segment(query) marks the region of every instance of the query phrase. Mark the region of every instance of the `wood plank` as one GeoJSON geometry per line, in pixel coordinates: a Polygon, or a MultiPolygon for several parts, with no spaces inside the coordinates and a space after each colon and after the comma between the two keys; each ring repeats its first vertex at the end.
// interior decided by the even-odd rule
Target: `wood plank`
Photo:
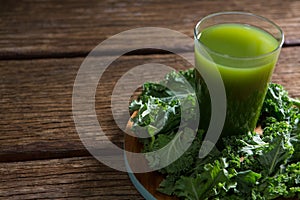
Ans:
{"type": "Polygon", "coordinates": [[[300,98],[300,71],[299,67],[300,63],[300,58],[298,58],[300,54],[300,47],[293,48],[289,47],[291,48],[283,48],[283,50],[282,50],[277,64],[272,77],[272,81],[276,83],[282,84],[289,93],[290,97],[300,98]]]}
{"type": "Polygon", "coordinates": [[[92,157],[82,157],[78,158],[55,159],[40,161],[17,162],[9,163],[0,163],[0,198],[3,199],[73,199],[116,199],[120,200],[131,199],[143,199],[136,190],[129,180],[127,173],[116,171],[100,163],[92,157]]]}
{"type": "MultiPolygon", "coordinates": [[[[74,59],[49,59],[17,61],[1,61],[0,64],[0,92],[1,96],[0,117],[0,161],[7,161],[50,158],[59,157],[66,157],[88,155],[77,134],[72,116],[72,97],[73,85],[77,71],[84,58],[76,58],[74,59]]],[[[120,76],[132,67],[151,61],[168,63],[172,66],[177,66],[176,57],[167,55],[165,56],[155,55],[153,56],[126,56],[121,59],[111,66],[111,70],[107,72],[103,79],[103,84],[97,91],[96,108],[99,120],[104,128],[113,139],[116,144],[121,144],[123,137],[122,133],[114,123],[110,109],[110,97],[115,83],[120,76]]]]}
{"type": "MultiPolygon", "coordinates": [[[[48,59],[0,61],[0,93],[1,97],[0,114],[0,162],[39,159],[57,158],[89,155],[82,144],[76,131],[72,116],[72,98],[73,84],[78,70],[83,58],[70,58],[68,59],[48,59]]],[[[113,142],[121,146],[123,142],[123,133],[114,122],[111,112],[111,94],[118,79],[126,72],[130,69],[138,65],[152,62],[157,63],[166,64],[177,69],[185,69],[190,67],[180,57],[170,54],[163,55],[123,56],[111,65],[102,78],[96,94],[96,107],[97,115],[102,127],[113,142]]],[[[290,47],[283,49],[276,69],[273,78],[275,82],[282,83],[294,97],[300,97],[300,70],[299,66],[300,60],[300,47],[290,47]]],[[[128,114],[128,110],[120,110],[120,114],[128,114]]],[[[193,56],[192,52],[189,56],[193,56]]]]}
{"type": "Polygon", "coordinates": [[[164,1],[156,0],[133,2],[135,1],[119,0],[100,1],[94,0],[88,2],[75,0],[63,1],[49,1],[24,0],[20,1],[1,1],[0,14],[0,58],[5,59],[23,58],[62,57],[66,56],[70,57],[86,55],[92,48],[107,38],[122,31],[139,27],[152,26],[170,28],[187,34],[192,37],[194,25],[203,17],[213,12],[228,11],[243,11],[252,12],[256,14],[262,15],[273,20],[281,26],[286,36],[286,44],[291,45],[300,44],[300,1],[294,0],[274,0],[268,3],[267,8],[264,1],[254,0],[241,1],[237,0],[224,3],[222,0],[217,0],[191,1],[187,2],[178,0],[175,2],[170,0],[164,1]]]}

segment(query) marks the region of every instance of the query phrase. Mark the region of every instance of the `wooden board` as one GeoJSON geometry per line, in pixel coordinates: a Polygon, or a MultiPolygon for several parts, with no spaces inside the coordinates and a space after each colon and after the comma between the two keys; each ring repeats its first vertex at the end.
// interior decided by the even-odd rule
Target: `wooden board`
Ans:
{"type": "Polygon", "coordinates": [[[79,157],[75,158],[54,159],[46,160],[42,160],[22,162],[0,163],[0,199],[10,200],[11,199],[20,199],[24,200],[29,199],[94,199],[109,200],[113,199],[124,200],[132,199],[139,200],[143,199],[139,193],[135,189],[128,178],[127,173],[114,170],[104,165],[91,157],[79,157]]]}
{"type": "MultiPolygon", "coordinates": [[[[72,98],[73,84],[78,70],[83,58],[71,58],[69,59],[44,59],[12,61],[0,61],[0,93],[1,97],[0,116],[0,162],[56,158],[62,157],[85,156],[89,155],[82,144],[76,131],[72,113],[72,98]]],[[[123,140],[123,133],[114,122],[111,112],[111,106],[110,97],[116,82],[122,75],[131,68],[138,65],[151,62],[165,63],[177,69],[182,69],[186,66],[183,61],[171,55],[150,55],[146,56],[125,56],[115,62],[107,71],[101,80],[102,84],[98,86],[96,97],[96,109],[99,120],[103,128],[114,143],[122,146],[123,140]]],[[[123,113],[128,113],[128,110],[122,110],[123,113]]]]}
{"type": "Polygon", "coordinates": [[[300,1],[296,0],[273,0],[267,3],[260,0],[249,0],[245,1],[235,0],[226,3],[222,0],[207,0],[199,1],[195,0],[187,2],[179,0],[175,1],[171,0],[164,1],[156,0],[134,2],[136,1],[116,0],[103,1],[93,0],[88,2],[84,1],[71,0],[65,1],[40,1],[36,0],[6,1],[0,1],[0,58],[10,59],[31,58],[60,57],[58,58],[68,57],[85,56],[91,49],[107,38],[122,31],[134,28],[149,26],[170,28],[187,34],[192,37],[194,25],[203,17],[211,13],[223,11],[244,11],[262,15],[273,20],[281,26],[285,33],[286,37],[286,44],[291,45],[300,44],[300,39],[299,35],[300,29],[299,23],[300,17],[300,1]]]}

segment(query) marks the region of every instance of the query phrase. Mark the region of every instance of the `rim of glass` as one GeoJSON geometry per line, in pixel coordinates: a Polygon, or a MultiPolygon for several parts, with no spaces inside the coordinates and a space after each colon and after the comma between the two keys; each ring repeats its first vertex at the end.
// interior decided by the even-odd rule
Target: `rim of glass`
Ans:
{"type": "MultiPolygon", "coordinates": [[[[208,15],[201,19],[196,25],[194,29],[194,39],[196,39],[201,45],[205,47],[206,50],[218,56],[224,57],[228,59],[243,60],[247,60],[263,58],[270,55],[274,53],[279,50],[282,46],[284,42],[284,34],[281,28],[276,24],[272,21],[262,16],[247,12],[232,11],[226,12],[219,12],[211,14],[208,15]],[[273,26],[278,30],[280,34],[280,38],[279,42],[277,46],[274,50],[271,51],[257,56],[241,57],[230,56],[219,53],[212,50],[208,47],[202,43],[200,41],[198,38],[199,33],[198,29],[203,22],[208,19],[220,15],[246,15],[257,18],[271,24],[273,26]]],[[[274,38],[277,40],[279,39],[274,38]]],[[[273,34],[272,37],[274,37],[273,34]]]]}

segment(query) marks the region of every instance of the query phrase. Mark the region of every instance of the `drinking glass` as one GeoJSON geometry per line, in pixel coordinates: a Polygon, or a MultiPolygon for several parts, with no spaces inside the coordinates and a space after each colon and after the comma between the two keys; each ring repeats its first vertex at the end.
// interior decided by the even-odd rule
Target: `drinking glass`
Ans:
{"type": "Polygon", "coordinates": [[[194,30],[195,50],[195,60],[196,92],[198,97],[200,109],[200,128],[207,130],[211,115],[211,107],[216,105],[211,105],[211,101],[207,85],[201,71],[205,70],[209,72],[210,68],[216,67],[220,74],[225,87],[226,97],[225,101],[227,105],[225,123],[220,137],[241,134],[245,134],[249,131],[253,131],[257,125],[262,105],[268,88],[268,84],[270,80],[275,66],[284,40],[284,36],[282,30],[273,22],[263,17],[249,13],[241,12],[222,12],[209,15],[198,22],[194,30]]]}

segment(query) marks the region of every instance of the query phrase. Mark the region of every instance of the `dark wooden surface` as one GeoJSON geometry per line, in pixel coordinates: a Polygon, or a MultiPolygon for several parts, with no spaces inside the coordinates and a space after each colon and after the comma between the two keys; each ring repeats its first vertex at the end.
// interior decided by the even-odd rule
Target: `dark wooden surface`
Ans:
{"type": "MultiPolygon", "coordinates": [[[[232,10],[247,11],[262,15],[273,20],[283,28],[286,36],[286,41],[273,76],[273,81],[283,84],[293,97],[300,97],[300,1],[294,0],[274,0],[267,3],[263,1],[242,1],[234,0],[226,3],[222,0],[190,1],[121,1],[117,0],[103,1],[35,1],[31,0],[23,1],[1,1],[0,6],[0,130],[0,199],[46,199],[50,198],[59,199],[65,198],[74,199],[80,198],[95,199],[143,199],[132,185],[126,173],[116,171],[107,167],[94,159],[83,146],[76,131],[72,116],[72,90],[77,71],[88,52],[103,40],[122,31],[137,27],[154,26],[170,28],[192,36],[193,28],[198,20],[207,14],[219,11],[232,10]]],[[[108,70],[104,78],[105,86],[98,86],[96,97],[96,109],[99,121],[103,124],[113,142],[119,145],[123,145],[123,133],[114,123],[110,109],[110,95],[117,80],[128,70],[136,65],[152,62],[156,62],[169,65],[177,69],[185,69],[189,67],[182,59],[171,54],[161,54],[157,51],[141,53],[123,56],[112,64],[113,70],[108,70]]],[[[111,54],[118,49],[110,48],[111,54]]]]}

